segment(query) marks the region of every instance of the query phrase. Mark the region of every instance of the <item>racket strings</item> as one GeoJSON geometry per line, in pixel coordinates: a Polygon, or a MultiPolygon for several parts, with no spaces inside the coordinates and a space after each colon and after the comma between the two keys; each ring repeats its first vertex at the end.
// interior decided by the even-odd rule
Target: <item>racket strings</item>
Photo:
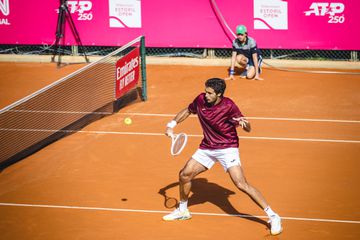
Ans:
{"type": "Polygon", "coordinates": [[[171,151],[173,155],[176,155],[180,153],[183,149],[184,148],[187,141],[187,136],[184,134],[180,134],[176,136],[173,143],[171,151]]]}

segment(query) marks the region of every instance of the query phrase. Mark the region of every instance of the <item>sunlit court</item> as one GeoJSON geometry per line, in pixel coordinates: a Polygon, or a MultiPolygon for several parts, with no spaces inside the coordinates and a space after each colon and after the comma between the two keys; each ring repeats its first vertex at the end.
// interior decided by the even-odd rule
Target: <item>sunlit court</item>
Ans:
{"type": "MultiPolygon", "coordinates": [[[[49,32],[44,29],[45,38],[32,36],[30,42],[14,47],[16,36],[0,40],[0,132],[0,239],[205,239],[345,239],[354,240],[360,238],[360,191],[357,186],[360,182],[360,67],[358,58],[359,48],[351,41],[343,43],[343,51],[337,38],[327,41],[325,36],[354,15],[350,11],[331,21],[337,21],[324,30],[324,36],[317,36],[297,42],[280,40],[286,38],[275,28],[286,28],[272,20],[274,16],[258,15],[270,6],[260,1],[244,1],[244,6],[253,7],[241,24],[230,15],[232,3],[203,0],[193,4],[197,10],[199,21],[191,22],[196,26],[213,26],[215,22],[221,23],[214,31],[225,36],[202,38],[195,34],[190,42],[176,33],[177,40],[159,39],[157,35],[179,21],[167,16],[170,23],[162,23],[163,29],[155,30],[145,23],[158,23],[159,19],[148,13],[155,7],[144,1],[127,1],[126,7],[140,13],[141,19],[121,13],[125,7],[114,10],[119,2],[110,0],[106,10],[106,27],[87,32],[86,21],[98,24],[101,8],[96,5],[99,1],[93,0],[76,5],[74,1],[64,2],[71,12],[53,12],[49,32]],[[261,192],[271,208],[281,217],[282,231],[273,236],[268,216],[248,195],[238,189],[218,161],[212,168],[193,178],[187,205],[192,217],[187,220],[164,221],[163,217],[180,207],[179,172],[199,147],[205,132],[196,113],[172,128],[175,134],[183,133],[187,135],[183,150],[176,156],[172,150],[172,138],[166,135],[170,123],[182,109],[188,108],[198,95],[207,91],[205,81],[211,78],[227,79],[224,97],[231,98],[251,125],[251,132],[244,131],[240,125],[237,129],[241,166],[247,181],[261,192]],[[240,64],[243,60],[232,45],[232,39],[247,36],[244,27],[264,51],[254,63],[247,60],[245,68],[240,64]],[[62,23],[61,14],[71,14],[76,32],[67,28],[65,41],[53,30],[62,31],[55,26],[62,23]],[[265,36],[271,32],[280,39],[269,43],[265,36]],[[39,41],[49,41],[49,45],[38,49],[39,41]],[[112,39],[114,32],[124,34],[118,38],[112,39]],[[75,36],[77,31],[81,38],[81,46],[75,36]],[[96,35],[105,35],[109,36],[100,40],[96,35]],[[262,66],[259,75],[255,65],[262,66]],[[142,28],[146,34],[136,31],[142,28]],[[325,59],[313,59],[320,55],[325,59]],[[251,76],[252,66],[256,72],[251,76]],[[15,52],[24,47],[24,52],[15,52]],[[280,46],[289,50],[279,50],[280,46]]],[[[288,34],[298,38],[297,32],[291,30],[292,16],[303,8],[301,15],[304,19],[315,18],[316,7],[320,10],[326,5],[314,6],[310,0],[295,4],[297,10],[286,1],[272,1],[274,9],[287,8],[288,34]]],[[[15,21],[6,11],[10,6],[12,15],[18,8],[16,2],[0,1],[0,34],[6,33],[15,21]]],[[[179,14],[188,2],[182,4],[159,1],[155,4],[167,10],[177,7],[179,14]]],[[[190,21],[195,17],[191,13],[184,23],[192,33],[190,21]]],[[[343,5],[329,6],[339,16],[343,5]]],[[[345,5],[356,7],[357,3],[343,1],[345,5]]],[[[284,23],[279,11],[277,21],[284,23]]],[[[60,8],[56,0],[52,8],[60,8]]],[[[184,26],[179,25],[179,32],[183,31],[184,26]]]]}

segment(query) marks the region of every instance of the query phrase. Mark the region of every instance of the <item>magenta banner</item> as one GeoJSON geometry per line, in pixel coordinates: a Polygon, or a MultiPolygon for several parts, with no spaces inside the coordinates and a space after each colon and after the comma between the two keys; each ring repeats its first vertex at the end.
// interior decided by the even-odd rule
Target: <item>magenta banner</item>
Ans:
{"type": "MultiPolygon", "coordinates": [[[[146,35],[146,46],[151,47],[217,48],[230,48],[234,29],[239,23],[247,26],[249,36],[254,37],[260,48],[275,49],[319,49],[342,50],[360,50],[360,18],[356,15],[360,8],[360,1],[352,0],[309,0],[295,1],[273,0],[173,0],[68,0],[67,8],[84,45],[109,46],[120,46],[140,35],[146,35]]],[[[50,45],[54,43],[60,0],[35,1],[21,0],[0,0],[0,44],[46,44],[50,45]]],[[[77,45],[67,22],[64,40],[65,45],[77,45]]]]}

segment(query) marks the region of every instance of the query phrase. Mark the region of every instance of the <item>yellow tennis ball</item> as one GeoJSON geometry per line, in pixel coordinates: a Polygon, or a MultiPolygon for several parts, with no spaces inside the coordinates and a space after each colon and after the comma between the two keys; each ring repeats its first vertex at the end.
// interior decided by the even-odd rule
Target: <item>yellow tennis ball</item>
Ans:
{"type": "Polygon", "coordinates": [[[132,119],[128,117],[124,119],[124,123],[127,125],[133,124],[132,123],[132,119]]]}

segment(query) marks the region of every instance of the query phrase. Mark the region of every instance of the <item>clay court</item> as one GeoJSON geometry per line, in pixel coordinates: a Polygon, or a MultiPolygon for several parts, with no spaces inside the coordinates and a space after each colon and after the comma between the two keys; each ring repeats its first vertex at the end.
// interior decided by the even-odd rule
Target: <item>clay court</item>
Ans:
{"type": "MultiPolygon", "coordinates": [[[[360,75],[299,73],[265,69],[263,75],[266,81],[252,81],[238,78],[234,81],[228,81],[225,95],[233,99],[252,124],[253,131],[249,133],[239,130],[241,160],[247,179],[262,192],[269,203],[283,217],[283,234],[274,237],[270,236],[264,213],[244,194],[238,191],[220,165],[198,176],[194,181],[189,203],[193,218],[187,221],[171,222],[162,222],[162,216],[173,210],[165,205],[165,198],[178,198],[177,173],[197,148],[202,138],[201,128],[195,115],[176,127],[176,131],[189,133],[189,141],[183,153],[175,158],[169,154],[170,140],[164,134],[166,123],[170,121],[178,111],[187,106],[204,88],[204,81],[210,77],[226,77],[226,67],[219,66],[153,65],[147,65],[148,90],[148,102],[136,101],[114,114],[92,123],[81,130],[49,145],[32,155],[0,171],[0,239],[176,239],[289,239],[293,240],[308,239],[326,240],[333,239],[360,239],[360,192],[359,188],[360,150],[360,75]],[[127,126],[123,120],[127,117],[132,118],[133,124],[127,126]]],[[[55,64],[15,63],[0,63],[0,109],[20,99],[83,66],[71,65],[58,69],[55,64]]]]}

